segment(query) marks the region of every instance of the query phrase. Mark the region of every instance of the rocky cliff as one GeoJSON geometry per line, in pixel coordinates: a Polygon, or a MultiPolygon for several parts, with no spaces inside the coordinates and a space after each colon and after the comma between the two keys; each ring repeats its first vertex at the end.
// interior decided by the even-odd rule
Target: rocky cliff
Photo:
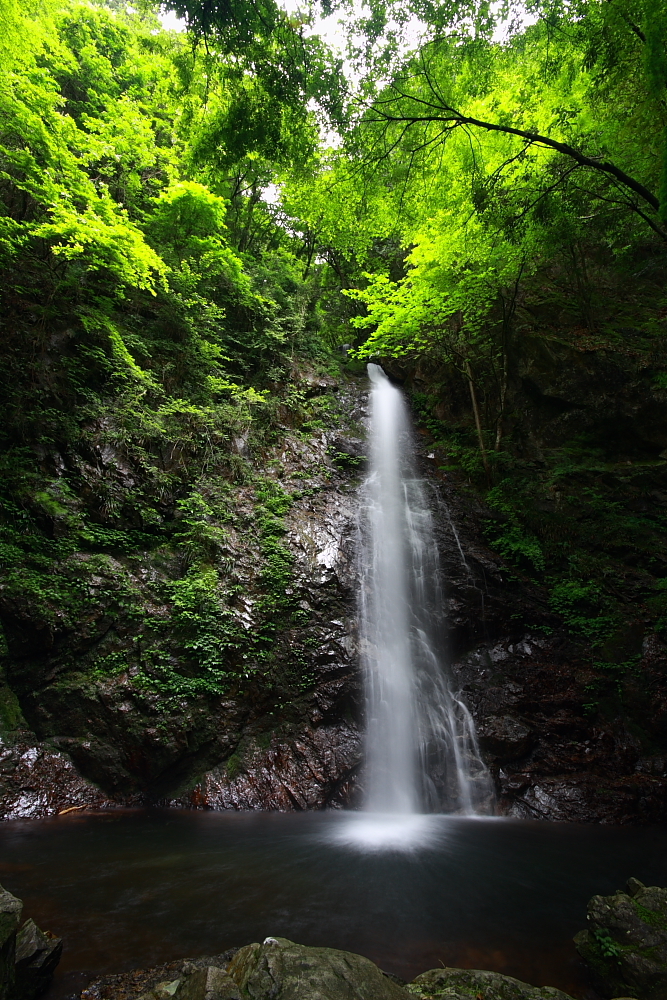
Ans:
{"type": "MultiPolygon", "coordinates": [[[[325,417],[306,429],[283,425],[276,441],[259,451],[237,444],[246,472],[238,483],[209,471],[198,492],[207,509],[167,547],[97,561],[85,581],[90,596],[74,626],[45,628],[34,608],[3,595],[2,612],[8,644],[7,677],[28,725],[7,726],[1,758],[4,817],[47,815],[64,809],[157,801],[193,808],[307,809],[356,804],[362,788],[360,722],[362,712],[355,629],[355,517],[363,461],[366,384],[362,377],[311,380],[307,391],[325,417]],[[184,558],[196,528],[208,547],[206,558],[184,558]]],[[[513,816],[611,822],[656,821],[667,813],[667,696],[665,651],[659,632],[618,626],[615,643],[621,653],[603,660],[553,600],[548,583],[500,552],[493,535],[502,517],[450,457],[430,425],[417,435],[418,458],[431,492],[446,583],[450,656],[454,678],[477,719],[481,743],[498,786],[500,810],[513,816]]],[[[118,454],[98,455],[99,476],[129,475],[118,454]]],[[[406,381],[419,389],[419,371],[406,381]]],[[[77,553],[78,567],[91,558],[77,553]]]]}
{"type": "MultiPolygon", "coordinates": [[[[244,475],[231,483],[228,469],[209,469],[197,486],[194,506],[176,508],[177,536],[172,543],[129,555],[74,553],[52,572],[82,583],[83,596],[74,609],[50,606],[51,616],[5,586],[2,595],[2,620],[7,641],[4,744],[1,758],[4,816],[41,816],[74,806],[165,801],[212,808],[315,808],[348,802],[359,759],[359,680],[356,666],[354,620],[354,565],[355,495],[363,453],[362,428],[365,383],[307,377],[302,390],[321,418],[309,428],[280,425],[274,441],[254,451],[243,439],[236,444],[244,475]]],[[[120,450],[100,448],[88,476],[112,483],[135,474],[120,450]]]]}

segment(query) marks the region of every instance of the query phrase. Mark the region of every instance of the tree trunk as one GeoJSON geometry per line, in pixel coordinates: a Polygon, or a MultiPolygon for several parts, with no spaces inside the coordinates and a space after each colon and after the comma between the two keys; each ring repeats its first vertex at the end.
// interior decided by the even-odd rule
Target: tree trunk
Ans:
{"type": "Polygon", "coordinates": [[[469,362],[466,358],[465,364],[466,374],[468,378],[471,398],[481,455],[488,482],[491,483],[491,473],[484,441],[482,426],[477,398],[471,367],[469,362]]]}

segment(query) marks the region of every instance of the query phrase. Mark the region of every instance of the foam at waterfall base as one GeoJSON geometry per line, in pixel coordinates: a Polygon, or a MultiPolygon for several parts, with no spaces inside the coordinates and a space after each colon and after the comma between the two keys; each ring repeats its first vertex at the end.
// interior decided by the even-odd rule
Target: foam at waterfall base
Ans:
{"type": "Polygon", "coordinates": [[[334,817],[324,838],[330,843],[345,846],[366,852],[391,851],[413,851],[436,846],[445,836],[447,818],[442,814],[386,813],[360,812],[341,816],[334,817]]]}

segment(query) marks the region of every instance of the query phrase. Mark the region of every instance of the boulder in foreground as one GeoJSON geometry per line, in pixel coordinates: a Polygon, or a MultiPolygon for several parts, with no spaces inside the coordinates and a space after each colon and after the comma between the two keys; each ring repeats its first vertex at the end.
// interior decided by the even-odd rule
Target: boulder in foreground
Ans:
{"type": "Polygon", "coordinates": [[[534,987],[507,976],[491,972],[450,968],[430,970],[417,977],[412,983],[399,985],[401,981],[385,974],[371,961],[357,954],[329,948],[303,946],[283,938],[268,937],[262,944],[255,943],[222,955],[196,959],[144,971],[104,977],[90,984],[82,994],[82,1000],[127,1000],[128,996],[137,996],[139,981],[146,985],[140,1000],[415,1000],[539,1000],[572,1000],[564,993],[551,987],[534,987]]]}
{"type": "Polygon", "coordinates": [[[596,989],[604,996],[609,998],[632,997],[642,1000],[667,1000],[667,889],[654,886],[648,887],[633,877],[627,883],[627,892],[620,891],[607,897],[596,895],[588,903],[588,929],[578,933],[574,939],[578,952],[589,965],[596,989]]]}
{"type": "Polygon", "coordinates": [[[373,962],[359,955],[335,949],[303,946],[282,938],[268,937],[262,944],[254,943],[242,948],[233,958],[228,968],[229,974],[239,987],[243,997],[252,1000],[357,1000],[409,1000],[409,994],[381,972],[373,962]]]}
{"type": "Polygon", "coordinates": [[[19,929],[23,903],[0,886],[0,1000],[35,1000],[48,986],[62,953],[62,941],[48,932],[42,932],[30,918],[19,929]]]}
{"type": "Polygon", "coordinates": [[[8,1000],[13,993],[15,980],[15,958],[16,936],[20,923],[22,908],[22,902],[0,886],[0,1000],[8,1000]]]}
{"type": "Polygon", "coordinates": [[[21,928],[16,937],[15,972],[15,983],[13,1000],[33,1000],[46,990],[50,983],[55,969],[59,962],[62,954],[62,940],[47,932],[42,932],[32,919],[28,919],[21,928]]]}
{"type": "Polygon", "coordinates": [[[405,989],[420,1000],[474,1000],[482,996],[484,1000],[572,1000],[568,995],[552,987],[535,987],[508,976],[487,971],[452,968],[441,968],[427,971],[414,979],[405,989]]]}

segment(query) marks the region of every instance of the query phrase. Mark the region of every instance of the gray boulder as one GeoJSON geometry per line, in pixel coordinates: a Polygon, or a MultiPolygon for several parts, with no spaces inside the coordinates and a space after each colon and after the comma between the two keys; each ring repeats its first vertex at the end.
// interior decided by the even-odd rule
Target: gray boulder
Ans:
{"type": "Polygon", "coordinates": [[[0,1000],[7,1000],[13,994],[15,979],[15,957],[16,935],[20,922],[22,911],[22,902],[0,886],[0,1000]]]}
{"type": "Polygon", "coordinates": [[[475,1000],[480,996],[487,1000],[572,1000],[568,995],[552,987],[535,987],[508,976],[486,971],[451,968],[432,969],[416,977],[406,988],[409,993],[423,1000],[475,1000]]]}
{"type": "Polygon", "coordinates": [[[409,994],[383,974],[375,964],[359,955],[334,949],[302,946],[283,938],[269,937],[262,944],[254,943],[239,950],[230,963],[227,971],[240,989],[242,997],[252,1000],[409,1000],[409,994]]]}
{"type": "Polygon", "coordinates": [[[627,892],[620,891],[608,897],[596,895],[588,903],[588,929],[577,934],[574,939],[578,952],[588,964],[597,990],[605,997],[633,997],[639,1000],[667,1000],[667,888],[647,887],[634,877],[627,882],[627,892]]]}
{"type": "Polygon", "coordinates": [[[47,932],[41,931],[32,919],[28,919],[16,935],[15,972],[15,982],[12,1000],[33,1000],[47,989],[62,953],[62,940],[47,932]]]}

